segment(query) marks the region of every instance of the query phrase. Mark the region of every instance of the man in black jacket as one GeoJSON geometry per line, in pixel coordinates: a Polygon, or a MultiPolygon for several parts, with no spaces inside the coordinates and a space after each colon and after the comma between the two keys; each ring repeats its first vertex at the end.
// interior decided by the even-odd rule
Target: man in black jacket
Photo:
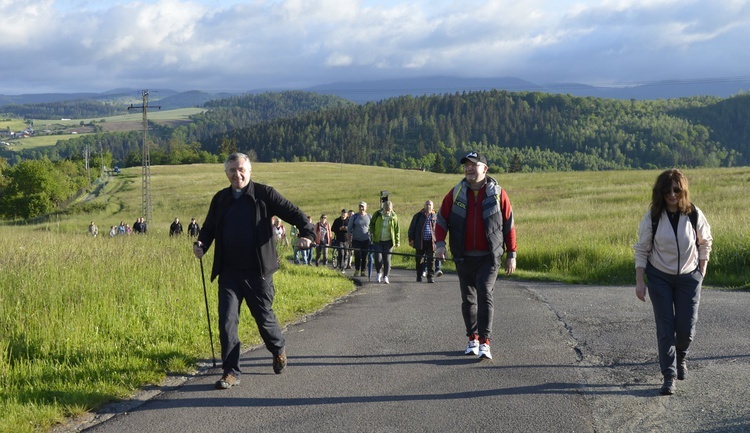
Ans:
{"type": "Polygon", "coordinates": [[[345,268],[348,263],[348,251],[346,250],[347,244],[347,227],[348,223],[347,218],[347,213],[346,209],[341,209],[341,216],[334,221],[331,228],[334,235],[334,245],[340,248],[338,252],[336,264],[335,262],[334,265],[340,272],[344,272],[345,268]]]}
{"type": "Polygon", "coordinates": [[[238,336],[239,308],[243,300],[246,302],[267,348],[273,355],[273,371],[279,375],[286,365],[285,341],[272,306],[275,291],[272,276],[279,268],[278,258],[271,222],[272,217],[276,216],[298,228],[300,235],[296,247],[309,250],[315,237],[313,224],[309,223],[306,214],[271,187],[250,181],[251,165],[247,155],[236,153],[229,156],[224,165],[226,174],[232,186],[221,190],[214,195],[193,251],[197,258],[201,258],[215,240],[214,259],[211,282],[219,275],[219,322],[223,375],[215,385],[217,389],[226,389],[240,383],[240,341],[238,336]]]}
{"type": "Polygon", "coordinates": [[[435,268],[434,252],[435,250],[435,233],[436,215],[433,209],[433,201],[427,200],[424,205],[423,209],[416,213],[412,218],[408,232],[409,243],[416,251],[416,270],[417,274],[416,281],[421,282],[425,272],[429,283],[434,283],[433,277],[435,268]]]}

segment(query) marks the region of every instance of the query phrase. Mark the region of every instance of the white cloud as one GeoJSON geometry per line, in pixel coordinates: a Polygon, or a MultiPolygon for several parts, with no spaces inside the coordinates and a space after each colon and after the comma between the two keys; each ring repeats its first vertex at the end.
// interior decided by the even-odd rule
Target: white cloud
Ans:
{"type": "Polygon", "coordinates": [[[143,0],[139,1],[49,0],[0,0],[0,57],[14,60],[0,62],[0,93],[12,94],[35,91],[100,91],[122,86],[153,87],[164,84],[179,90],[242,90],[270,86],[305,86],[342,80],[351,81],[407,75],[513,76],[536,81],[633,82],[673,78],[722,77],[748,75],[745,62],[750,25],[750,0],[711,2],[696,0],[484,0],[397,1],[353,0],[143,0]]]}

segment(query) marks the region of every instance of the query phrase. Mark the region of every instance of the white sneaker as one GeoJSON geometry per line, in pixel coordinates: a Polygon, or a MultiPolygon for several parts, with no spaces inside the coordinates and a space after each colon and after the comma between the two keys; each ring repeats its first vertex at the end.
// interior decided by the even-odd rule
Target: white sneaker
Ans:
{"type": "Polygon", "coordinates": [[[426,279],[427,275],[427,271],[425,269],[422,273],[422,277],[425,277],[426,279]]]}
{"type": "Polygon", "coordinates": [[[487,342],[483,344],[479,345],[478,352],[478,356],[481,358],[492,359],[491,351],[490,350],[490,346],[487,342]]]}
{"type": "Polygon", "coordinates": [[[441,277],[443,275],[443,271],[441,270],[437,270],[435,274],[436,277],[441,277]]]}
{"type": "Polygon", "coordinates": [[[470,340],[466,349],[465,350],[464,354],[467,355],[478,355],[479,351],[479,341],[477,340],[470,340]]]}
{"type": "Polygon", "coordinates": [[[384,276],[386,277],[383,277],[383,282],[386,284],[390,284],[389,281],[389,280],[388,276],[384,276]]]}
{"type": "Polygon", "coordinates": [[[379,284],[382,280],[382,273],[378,273],[377,277],[377,281],[379,284]]]}

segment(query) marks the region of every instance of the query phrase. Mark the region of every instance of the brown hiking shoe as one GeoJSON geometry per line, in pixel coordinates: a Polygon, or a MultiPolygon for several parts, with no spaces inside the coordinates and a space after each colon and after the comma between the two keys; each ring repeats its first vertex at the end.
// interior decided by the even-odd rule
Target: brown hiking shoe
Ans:
{"type": "Polygon", "coordinates": [[[665,377],[664,380],[663,384],[660,390],[661,394],[666,395],[673,395],[676,391],[676,382],[675,377],[665,377]]]}
{"type": "Polygon", "coordinates": [[[240,384],[240,378],[234,376],[230,374],[224,374],[215,384],[215,389],[228,389],[232,387],[232,386],[236,386],[240,384]]]}
{"type": "Polygon", "coordinates": [[[687,363],[685,358],[683,358],[678,360],[677,369],[677,379],[680,380],[684,380],[686,379],[688,374],[688,370],[687,363]]]}
{"type": "Polygon", "coordinates": [[[273,369],[275,374],[281,374],[287,364],[287,358],[285,353],[282,353],[277,356],[274,357],[273,364],[273,369]]]}

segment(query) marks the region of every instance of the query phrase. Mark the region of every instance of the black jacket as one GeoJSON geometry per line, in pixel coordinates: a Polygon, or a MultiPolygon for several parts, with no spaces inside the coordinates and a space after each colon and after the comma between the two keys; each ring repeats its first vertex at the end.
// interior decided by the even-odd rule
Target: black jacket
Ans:
{"type": "Polygon", "coordinates": [[[423,209],[421,211],[415,214],[412,218],[408,232],[409,242],[414,241],[413,247],[417,250],[421,250],[427,247],[426,242],[431,242],[430,246],[434,251],[435,247],[435,225],[437,217],[434,214],[430,225],[432,237],[431,240],[427,241],[423,240],[423,233],[425,226],[427,223],[427,216],[423,209]]]}
{"type": "MultiPolygon", "coordinates": [[[[273,188],[267,185],[251,182],[247,187],[241,199],[252,200],[256,211],[255,226],[255,251],[257,255],[257,262],[260,263],[262,278],[270,275],[279,269],[278,256],[274,239],[271,218],[276,216],[298,228],[301,237],[305,237],[314,242],[315,238],[314,227],[308,220],[307,215],[291,202],[286,199],[273,188]]],[[[214,251],[214,260],[211,277],[211,282],[218,276],[221,269],[222,257],[222,249],[220,244],[223,238],[224,217],[233,200],[231,186],[216,193],[212,200],[202,228],[197,240],[202,243],[204,252],[208,250],[213,242],[218,242],[214,251]]]]}

